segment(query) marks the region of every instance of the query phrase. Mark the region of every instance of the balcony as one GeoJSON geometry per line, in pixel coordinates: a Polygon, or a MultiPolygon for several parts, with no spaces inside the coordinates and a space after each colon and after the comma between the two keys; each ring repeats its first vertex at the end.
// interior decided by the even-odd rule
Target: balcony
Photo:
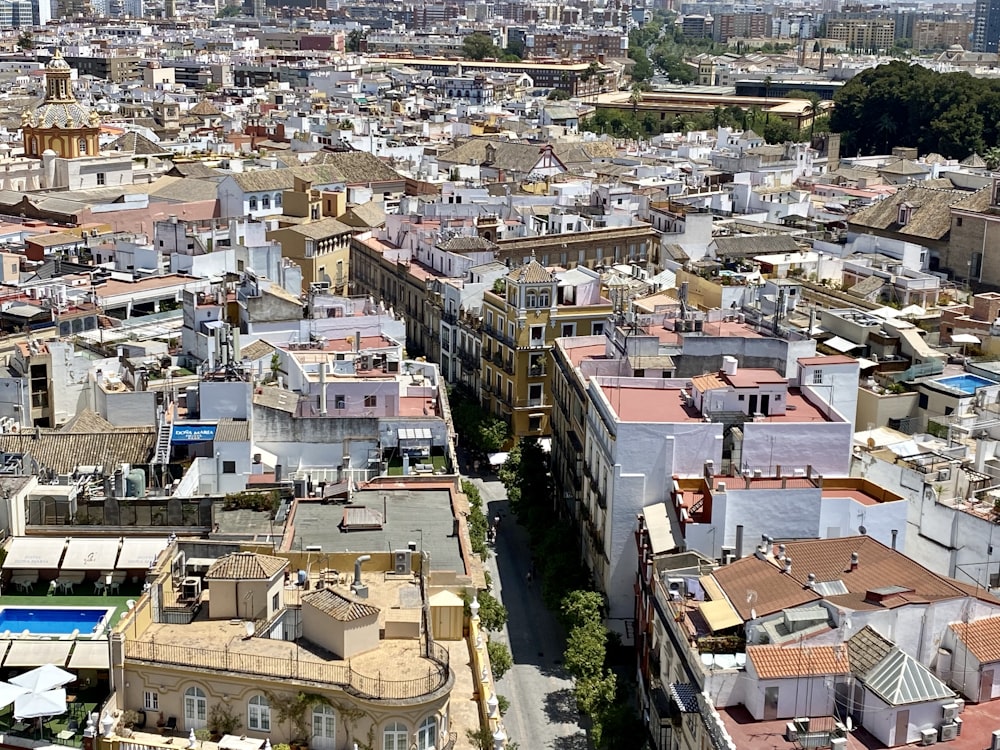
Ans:
{"type": "Polygon", "coordinates": [[[528,367],[528,373],[529,377],[544,377],[546,374],[546,368],[544,364],[535,364],[528,367]]]}
{"type": "Polygon", "coordinates": [[[515,345],[514,341],[502,331],[484,323],[483,330],[490,338],[513,349],[515,345]]]}
{"type": "Polygon", "coordinates": [[[520,348],[537,349],[544,348],[548,348],[547,341],[543,338],[530,338],[527,347],[518,347],[520,348]]]}
{"type": "Polygon", "coordinates": [[[514,364],[513,357],[508,356],[503,366],[504,371],[510,375],[514,375],[514,364]]]}
{"type": "Polygon", "coordinates": [[[456,313],[452,312],[442,312],[441,317],[442,322],[449,323],[447,324],[454,325],[457,321],[458,317],[456,313]]]}

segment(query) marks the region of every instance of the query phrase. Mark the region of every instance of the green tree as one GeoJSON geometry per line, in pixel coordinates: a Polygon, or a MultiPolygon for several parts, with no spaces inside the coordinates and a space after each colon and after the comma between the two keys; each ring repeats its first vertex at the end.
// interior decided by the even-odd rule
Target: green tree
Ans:
{"type": "Polygon", "coordinates": [[[983,158],[986,162],[988,169],[993,170],[1000,168],[1000,146],[992,146],[984,151],[982,155],[983,158]]]}
{"type": "Polygon", "coordinates": [[[243,14],[243,10],[242,5],[227,5],[220,10],[217,15],[218,18],[231,18],[239,16],[243,14]]]}
{"type": "MultiPolygon", "coordinates": [[[[505,607],[488,591],[478,591],[477,596],[480,607],[479,613],[480,619],[480,625],[485,631],[495,632],[501,630],[507,621],[508,613],[505,607]]],[[[468,601],[466,607],[468,609],[468,601]]]]}
{"type": "Polygon", "coordinates": [[[17,42],[17,46],[23,51],[32,51],[35,47],[35,43],[33,35],[28,29],[20,33],[17,42]]]}
{"type": "Polygon", "coordinates": [[[493,675],[495,679],[501,679],[510,669],[513,665],[512,656],[509,649],[505,644],[491,639],[487,644],[487,649],[492,670],[493,675]]]}
{"type": "Polygon", "coordinates": [[[546,98],[551,101],[564,101],[572,98],[569,92],[560,88],[550,90],[546,98]]]}
{"type": "Polygon", "coordinates": [[[346,51],[351,52],[360,52],[362,42],[364,39],[364,32],[359,29],[353,29],[348,35],[345,44],[346,51]]]}
{"type": "Polygon", "coordinates": [[[606,656],[607,632],[602,622],[596,621],[576,626],[569,632],[564,657],[564,663],[567,670],[573,677],[579,680],[601,676],[606,656]]]}
{"type": "Polygon", "coordinates": [[[486,58],[496,58],[500,56],[500,51],[494,44],[492,39],[489,35],[478,32],[465,36],[462,43],[463,54],[465,58],[473,60],[482,60],[486,58]]]}
{"type": "Polygon", "coordinates": [[[773,121],[765,123],[763,130],[761,134],[768,143],[773,144],[781,144],[790,141],[795,141],[798,137],[798,132],[789,122],[775,117],[773,121]]]}

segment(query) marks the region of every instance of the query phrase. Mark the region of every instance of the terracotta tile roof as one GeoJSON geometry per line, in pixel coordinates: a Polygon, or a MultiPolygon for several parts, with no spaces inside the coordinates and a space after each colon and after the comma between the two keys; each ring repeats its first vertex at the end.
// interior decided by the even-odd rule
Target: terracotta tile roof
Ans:
{"type": "Polygon", "coordinates": [[[783,647],[771,645],[747,647],[747,657],[753,664],[755,670],[761,679],[777,679],[827,675],[847,674],[850,670],[847,650],[842,646],[783,647]]]}
{"type": "Polygon", "coordinates": [[[934,574],[901,553],[893,550],[868,536],[786,542],[786,554],[794,561],[792,573],[783,573],[773,561],[761,560],[752,555],[715,570],[712,574],[743,619],[751,619],[751,608],[759,617],[822,598],[835,605],[858,610],[886,609],[914,602],[924,602],[969,596],[968,592],[948,579],[934,574]],[[809,573],[815,574],[817,582],[841,581],[848,593],[822,597],[806,587],[809,573]],[[893,595],[870,596],[869,592],[885,591],[887,586],[899,590],[893,595]],[[859,553],[859,564],[856,570],[850,570],[851,554],[855,552],[859,553]],[[757,592],[753,604],[747,602],[747,591],[757,592]]]}
{"type": "Polygon", "coordinates": [[[80,465],[96,458],[107,468],[126,463],[136,465],[148,464],[152,459],[156,441],[156,432],[154,427],[122,428],[115,427],[113,432],[68,432],[39,430],[37,437],[34,431],[0,435],[0,452],[28,454],[37,463],[50,469],[59,474],[71,473],[80,465]]]}
{"type": "Polygon", "coordinates": [[[973,621],[968,623],[954,623],[949,626],[959,641],[963,643],[979,662],[985,664],[1000,661],[1000,617],[991,617],[973,621]]]}
{"type": "Polygon", "coordinates": [[[692,385],[695,390],[702,392],[726,387],[726,384],[718,374],[713,372],[691,378],[692,385]]]}
{"type": "Polygon", "coordinates": [[[935,190],[912,184],[901,189],[893,195],[861,210],[850,219],[848,227],[862,232],[867,229],[876,229],[930,239],[941,239],[947,236],[951,226],[950,207],[965,198],[970,194],[951,190],[935,190]],[[912,207],[910,217],[905,226],[898,223],[899,207],[903,203],[909,203],[912,207]]]}
{"type": "Polygon", "coordinates": [[[532,258],[527,264],[523,264],[514,269],[508,274],[508,278],[518,282],[531,283],[550,283],[553,279],[552,274],[543,266],[532,258]]]}
{"type": "Polygon", "coordinates": [[[288,563],[286,559],[249,552],[240,552],[230,554],[216,561],[207,571],[205,578],[209,580],[267,580],[284,570],[288,563]]]}
{"type": "Polygon", "coordinates": [[[882,636],[869,626],[866,626],[847,641],[852,670],[856,674],[862,677],[870,672],[888,656],[895,647],[893,643],[882,636]]]}
{"type": "Polygon", "coordinates": [[[379,609],[373,606],[331,589],[327,588],[301,596],[301,600],[337,620],[347,622],[358,620],[379,615],[379,609]]]}

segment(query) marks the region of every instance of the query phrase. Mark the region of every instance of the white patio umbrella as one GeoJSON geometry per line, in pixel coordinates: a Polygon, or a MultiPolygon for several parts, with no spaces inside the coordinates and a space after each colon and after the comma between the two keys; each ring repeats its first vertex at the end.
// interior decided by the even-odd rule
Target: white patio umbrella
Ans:
{"type": "Polygon", "coordinates": [[[17,686],[23,687],[34,693],[40,693],[62,687],[76,679],[76,675],[52,664],[46,664],[12,678],[8,681],[17,686]]]}
{"type": "Polygon", "coordinates": [[[67,711],[66,692],[64,687],[52,690],[29,693],[16,697],[14,703],[14,714],[16,719],[26,719],[53,716],[62,714],[67,711]]]}
{"type": "Polygon", "coordinates": [[[16,698],[29,692],[26,688],[5,682],[0,682],[0,708],[5,708],[15,702],[16,698]]]}

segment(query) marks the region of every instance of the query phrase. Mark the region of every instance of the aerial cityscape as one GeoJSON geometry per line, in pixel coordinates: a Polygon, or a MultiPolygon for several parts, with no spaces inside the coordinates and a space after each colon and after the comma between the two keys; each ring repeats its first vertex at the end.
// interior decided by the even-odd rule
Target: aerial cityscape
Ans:
{"type": "Polygon", "coordinates": [[[831,0],[753,4],[699,0],[0,0],[0,746],[100,750],[866,750],[947,743],[955,750],[1000,750],[1000,530],[1000,0],[847,4],[831,0]]]}

